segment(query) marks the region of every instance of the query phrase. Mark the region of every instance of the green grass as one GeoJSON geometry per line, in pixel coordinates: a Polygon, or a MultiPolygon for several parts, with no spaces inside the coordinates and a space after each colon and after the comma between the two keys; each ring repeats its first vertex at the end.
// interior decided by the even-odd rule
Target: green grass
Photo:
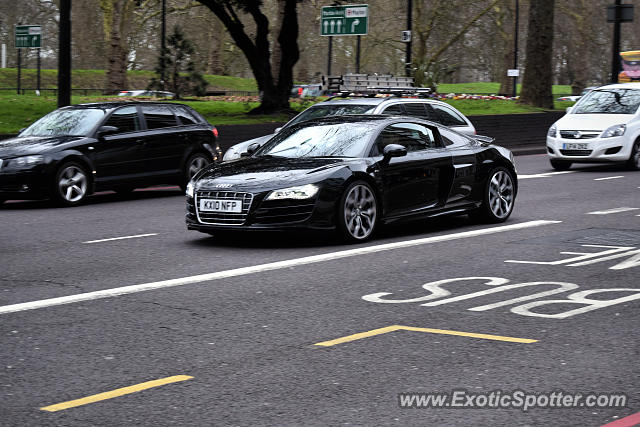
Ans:
{"type": "MultiPolygon", "coordinates": [[[[441,84],[440,83],[437,87],[439,93],[454,93],[477,94],[497,94],[500,86],[500,83],[490,82],[478,82],[476,83],[441,84]]],[[[571,93],[571,87],[568,85],[553,85],[552,90],[552,95],[565,95],[571,93]]],[[[521,85],[517,84],[517,93],[520,94],[521,85]]]]}

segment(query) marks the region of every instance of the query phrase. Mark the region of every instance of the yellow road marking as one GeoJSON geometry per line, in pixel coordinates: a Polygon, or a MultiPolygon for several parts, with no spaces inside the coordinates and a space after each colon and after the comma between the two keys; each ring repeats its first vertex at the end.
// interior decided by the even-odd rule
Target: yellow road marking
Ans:
{"type": "Polygon", "coordinates": [[[403,330],[430,333],[452,335],[469,337],[483,339],[502,341],[521,343],[533,343],[539,340],[494,335],[449,330],[413,327],[398,325],[393,325],[391,326],[385,327],[351,335],[332,340],[317,343],[314,345],[326,347],[366,338],[395,331],[403,330]]]}
{"type": "Polygon", "coordinates": [[[134,385],[78,399],[60,403],[40,408],[40,409],[45,411],[54,412],[67,409],[92,403],[117,397],[168,384],[178,382],[189,380],[193,378],[192,376],[182,375],[178,375],[150,381],[134,385]]]}

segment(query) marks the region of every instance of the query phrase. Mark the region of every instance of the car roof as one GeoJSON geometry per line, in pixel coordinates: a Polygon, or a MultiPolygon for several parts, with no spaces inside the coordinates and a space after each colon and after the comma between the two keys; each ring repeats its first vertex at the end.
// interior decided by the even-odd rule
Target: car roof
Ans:
{"type": "Polygon", "coordinates": [[[314,105],[314,106],[331,105],[346,105],[350,104],[365,105],[371,105],[376,106],[386,102],[415,102],[439,104],[447,104],[440,101],[429,98],[411,97],[390,96],[386,97],[344,97],[346,98],[338,97],[327,100],[314,105]]]}
{"type": "Polygon", "coordinates": [[[329,116],[311,119],[296,124],[291,126],[297,128],[307,126],[311,124],[357,123],[374,122],[378,123],[382,125],[386,124],[390,124],[398,122],[418,122],[438,127],[440,128],[444,126],[434,122],[417,117],[409,116],[376,115],[367,114],[348,114],[350,115],[329,116]]]}
{"type": "Polygon", "coordinates": [[[617,84],[613,84],[602,86],[597,87],[593,90],[612,89],[639,89],[640,91],[640,83],[615,83],[617,84]]]}
{"type": "Polygon", "coordinates": [[[77,104],[69,106],[62,108],[73,109],[83,109],[92,108],[109,110],[124,106],[133,105],[176,105],[187,106],[183,104],[176,103],[145,101],[108,101],[110,102],[91,103],[77,104]]]}

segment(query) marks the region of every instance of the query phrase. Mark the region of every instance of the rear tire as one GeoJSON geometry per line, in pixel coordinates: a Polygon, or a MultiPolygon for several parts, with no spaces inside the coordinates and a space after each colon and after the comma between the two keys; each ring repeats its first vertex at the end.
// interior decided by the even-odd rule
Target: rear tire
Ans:
{"type": "Polygon", "coordinates": [[[497,167],[491,171],[485,185],[483,201],[480,207],[469,214],[471,218],[482,222],[497,223],[506,221],[512,213],[516,196],[514,179],[511,172],[503,167],[497,167]]]}
{"type": "Polygon", "coordinates": [[[631,151],[630,159],[627,161],[627,165],[630,170],[636,171],[640,170],[640,138],[635,141],[631,151]]]}
{"type": "Polygon", "coordinates": [[[90,184],[90,180],[89,175],[84,166],[74,161],[70,161],[61,165],[54,176],[54,181],[50,193],[53,200],[58,206],[75,206],[81,204],[85,199],[89,192],[90,184]]]}
{"type": "Polygon", "coordinates": [[[339,232],[345,240],[352,243],[357,242],[363,242],[371,238],[376,228],[378,221],[378,213],[376,196],[374,191],[370,185],[364,181],[355,181],[349,185],[343,194],[339,202],[337,223],[339,232]]]}
{"type": "Polygon", "coordinates": [[[569,170],[573,163],[561,160],[551,159],[550,162],[551,166],[556,170],[560,171],[564,171],[569,170]]]}
{"type": "Polygon", "coordinates": [[[182,173],[183,179],[180,184],[180,188],[185,192],[187,185],[194,175],[202,169],[210,164],[211,164],[211,158],[207,156],[203,153],[195,153],[188,158],[183,169],[182,173]]]}

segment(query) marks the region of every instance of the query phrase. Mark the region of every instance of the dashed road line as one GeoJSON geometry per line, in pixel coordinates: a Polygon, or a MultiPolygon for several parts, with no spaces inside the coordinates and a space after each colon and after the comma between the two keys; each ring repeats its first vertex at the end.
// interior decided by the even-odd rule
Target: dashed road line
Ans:
{"type": "Polygon", "coordinates": [[[598,178],[594,179],[594,181],[600,181],[616,179],[624,178],[624,176],[610,176],[612,177],[608,177],[598,178]]]}
{"type": "Polygon", "coordinates": [[[534,174],[520,174],[517,176],[519,180],[522,179],[546,178],[548,178],[557,175],[574,173],[574,171],[558,171],[556,172],[550,172],[534,174]]]}
{"type": "Polygon", "coordinates": [[[314,344],[317,346],[328,347],[344,343],[401,330],[438,334],[452,335],[482,339],[521,343],[533,343],[539,341],[534,339],[519,338],[495,335],[448,330],[416,327],[396,325],[380,328],[339,338],[314,344]]]}
{"type": "Polygon", "coordinates": [[[121,240],[137,238],[145,237],[154,236],[158,235],[158,233],[150,233],[146,234],[134,235],[118,237],[101,239],[82,242],[84,244],[88,244],[105,242],[121,240]]]}
{"type": "Polygon", "coordinates": [[[55,412],[71,408],[85,405],[117,397],[168,384],[189,380],[193,378],[192,376],[184,375],[178,375],[150,381],[97,394],[82,398],[43,407],[40,408],[40,410],[51,412],[55,412]]]}
{"type": "Polygon", "coordinates": [[[535,220],[526,222],[479,229],[450,234],[362,247],[358,248],[257,265],[180,278],[102,290],[3,306],[0,306],[0,314],[4,314],[80,302],[113,297],[147,291],[180,286],[276,270],[368,254],[391,250],[456,240],[474,237],[561,223],[563,221],[541,220],[535,220]]]}
{"type": "Polygon", "coordinates": [[[618,207],[620,208],[615,208],[607,210],[597,211],[586,213],[589,215],[604,215],[613,214],[630,211],[639,210],[640,208],[626,207],[618,207]]]}

